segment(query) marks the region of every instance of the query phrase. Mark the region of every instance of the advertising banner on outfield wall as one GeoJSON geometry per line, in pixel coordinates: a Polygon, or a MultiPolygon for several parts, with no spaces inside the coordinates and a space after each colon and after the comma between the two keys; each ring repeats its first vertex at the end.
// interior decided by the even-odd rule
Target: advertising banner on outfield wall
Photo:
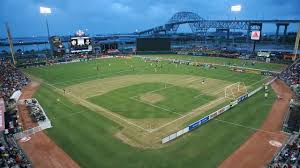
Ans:
{"type": "Polygon", "coordinates": [[[195,129],[196,128],[202,124],[207,122],[209,120],[209,116],[206,116],[201,119],[193,123],[188,126],[189,128],[189,130],[195,129]]]}
{"type": "MultiPolygon", "coordinates": [[[[231,102],[227,105],[220,109],[212,113],[189,125],[185,128],[184,129],[170,135],[162,139],[162,144],[166,143],[177,138],[190,131],[193,130],[203,124],[216,117],[220,115],[231,108],[235,106],[239,103],[245,100],[249,97],[250,97],[262,89],[264,88],[262,86],[249,93],[241,96],[235,100],[231,102]]],[[[276,78],[273,79],[266,84],[268,85],[273,82],[276,78]]]]}
{"type": "Polygon", "coordinates": [[[248,94],[246,94],[241,96],[237,99],[237,103],[239,103],[245,100],[246,98],[247,100],[248,94]]]}
{"type": "Polygon", "coordinates": [[[233,107],[237,105],[238,103],[238,101],[236,100],[231,102],[230,103],[230,107],[233,107]]]}
{"type": "Polygon", "coordinates": [[[248,97],[250,97],[262,89],[264,87],[260,87],[256,89],[248,94],[248,97]]]}
{"type": "Polygon", "coordinates": [[[179,137],[180,136],[181,136],[186,133],[189,132],[189,127],[187,127],[177,132],[166,137],[162,139],[162,144],[166,143],[179,137]]]}
{"type": "Polygon", "coordinates": [[[169,136],[166,137],[162,139],[162,144],[166,143],[170,141],[169,136]]]}

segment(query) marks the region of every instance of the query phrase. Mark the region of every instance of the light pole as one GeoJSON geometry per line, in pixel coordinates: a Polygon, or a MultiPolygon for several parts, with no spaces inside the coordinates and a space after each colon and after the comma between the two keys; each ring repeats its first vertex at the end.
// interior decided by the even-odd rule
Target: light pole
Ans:
{"type": "Polygon", "coordinates": [[[45,18],[47,30],[48,40],[48,42],[50,46],[50,55],[52,59],[53,57],[52,45],[50,43],[50,34],[49,27],[48,23],[47,14],[51,14],[52,12],[51,13],[51,8],[45,7],[40,7],[40,13],[45,15],[46,16],[45,18]]]}
{"type": "MultiPolygon", "coordinates": [[[[242,7],[241,5],[235,5],[231,6],[231,12],[234,13],[239,13],[241,11],[242,7]]],[[[233,37],[232,35],[233,39],[233,46],[235,42],[234,41],[234,37],[235,29],[233,29],[233,37]]],[[[236,22],[236,15],[234,19],[236,22]]]]}

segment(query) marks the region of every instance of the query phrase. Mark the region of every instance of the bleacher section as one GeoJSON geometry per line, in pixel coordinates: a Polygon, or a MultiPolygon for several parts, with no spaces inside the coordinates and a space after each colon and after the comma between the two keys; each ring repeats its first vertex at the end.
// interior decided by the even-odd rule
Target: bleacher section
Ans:
{"type": "Polygon", "coordinates": [[[284,131],[289,132],[299,132],[300,124],[300,87],[299,83],[300,75],[300,59],[299,59],[296,61],[279,75],[280,79],[284,81],[288,86],[290,86],[295,95],[295,96],[290,102],[290,104],[289,108],[288,115],[285,120],[284,127],[284,131]]]}
{"type": "Polygon", "coordinates": [[[1,99],[0,106],[1,106],[0,113],[1,124],[0,125],[1,129],[0,130],[0,167],[7,168],[32,168],[31,164],[24,153],[18,145],[15,138],[14,138],[13,134],[20,132],[22,129],[21,125],[18,120],[19,116],[18,111],[16,107],[18,100],[21,94],[20,90],[29,83],[29,79],[18,69],[8,62],[0,62],[0,101],[1,99]]]}
{"type": "Polygon", "coordinates": [[[298,168],[300,164],[300,139],[298,134],[290,137],[286,145],[284,145],[278,153],[273,159],[271,163],[270,163],[268,167],[271,168],[298,168]]]}
{"type": "Polygon", "coordinates": [[[287,143],[283,146],[270,163],[268,167],[271,168],[298,168],[300,164],[300,139],[299,135],[300,127],[300,87],[299,83],[300,75],[300,59],[298,59],[290,66],[283,71],[278,77],[285,82],[291,89],[294,93],[295,96],[290,100],[289,107],[283,126],[283,130],[286,132],[291,133],[291,135],[287,143]]]}

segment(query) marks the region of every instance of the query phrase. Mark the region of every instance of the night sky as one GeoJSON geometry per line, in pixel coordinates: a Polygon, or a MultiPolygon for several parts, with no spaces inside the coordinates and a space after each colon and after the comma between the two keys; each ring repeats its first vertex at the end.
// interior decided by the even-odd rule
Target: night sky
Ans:
{"type": "MultiPolygon", "coordinates": [[[[173,14],[180,11],[189,11],[197,13],[205,19],[262,19],[300,19],[300,0],[84,0],[0,0],[0,38],[6,37],[4,23],[9,22],[13,37],[42,36],[46,36],[45,16],[39,13],[39,6],[51,7],[53,13],[48,16],[51,35],[67,35],[72,34],[79,29],[87,29],[87,32],[92,35],[99,34],[124,33],[130,33],[138,30],[142,30],[165,24],[173,14]],[[232,13],[230,10],[230,5],[242,4],[242,11],[239,13],[232,13]]],[[[274,31],[276,26],[266,26],[264,31],[274,31]]],[[[296,31],[296,25],[290,27],[290,31],[296,31]]],[[[185,31],[187,28],[183,26],[181,31],[185,31]]]]}

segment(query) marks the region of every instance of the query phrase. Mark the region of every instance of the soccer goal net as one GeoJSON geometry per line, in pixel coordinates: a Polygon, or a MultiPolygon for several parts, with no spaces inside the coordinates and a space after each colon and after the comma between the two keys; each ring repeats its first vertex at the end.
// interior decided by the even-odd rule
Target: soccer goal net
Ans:
{"type": "Polygon", "coordinates": [[[232,84],[226,87],[225,88],[225,98],[234,99],[235,99],[244,94],[248,93],[248,91],[246,85],[245,86],[244,82],[238,82],[233,84],[232,84]]]}

